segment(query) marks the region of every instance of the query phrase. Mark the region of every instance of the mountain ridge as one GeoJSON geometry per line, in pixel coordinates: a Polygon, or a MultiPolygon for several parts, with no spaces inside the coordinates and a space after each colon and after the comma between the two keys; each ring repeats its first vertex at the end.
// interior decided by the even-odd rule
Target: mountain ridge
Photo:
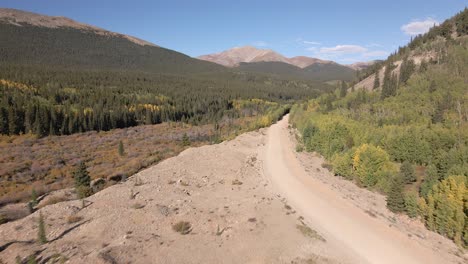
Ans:
{"type": "Polygon", "coordinates": [[[335,62],[304,56],[297,56],[289,58],[277,52],[270,49],[261,49],[249,45],[245,46],[232,48],[221,52],[198,56],[198,59],[209,61],[228,67],[238,67],[241,63],[264,62],[282,62],[301,68],[305,68],[313,64],[339,64],[335,62]]]}
{"type": "Polygon", "coordinates": [[[48,69],[53,68],[79,70],[105,70],[128,71],[141,71],[149,73],[180,74],[224,71],[226,68],[217,64],[199,60],[173,50],[158,46],[152,43],[130,36],[105,30],[97,27],[81,23],[65,17],[53,17],[20,10],[0,8],[0,34],[9,38],[0,38],[0,47],[2,47],[2,56],[0,60],[3,65],[12,65],[33,67],[38,66],[48,69]]]}
{"type": "Polygon", "coordinates": [[[0,39],[0,45],[5,53],[1,60],[6,64],[55,67],[72,69],[127,70],[170,74],[203,73],[227,71],[231,68],[235,71],[264,74],[278,78],[325,81],[336,80],[343,80],[350,81],[354,76],[354,70],[344,65],[329,61],[303,56],[288,58],[270,49],[259,49],[252,46],[236,47],[228,51],[202,56],[197,59],[134,37],[109,31],[92,25],[81,23],[65,17],[48,16],[20,10],[0,8],[0,34],[10,37],[0,39]]]}
{"type": "Polygon", "coordinates": [[[0,8],[0,22],[8,23],[17,26],[21,26],[25,24],[42,27],[53,28],[71,28],[88,31],[91,31],[95,33],[110,36],[117,36],[125,38],[132,42],[142,46],[158,46],[153,43],[140,39],[136,37],[124,34],[113,32],[96,26],[83,23],[74,20],[63,16],[50,16],[16,9],[8,8],[0,8]]]}

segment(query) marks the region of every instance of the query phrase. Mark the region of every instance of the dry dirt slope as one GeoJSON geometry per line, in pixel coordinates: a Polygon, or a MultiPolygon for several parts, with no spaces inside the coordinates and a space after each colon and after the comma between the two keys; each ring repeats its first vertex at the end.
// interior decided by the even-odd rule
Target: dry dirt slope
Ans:
{"type": "MultiPolygon", "coordinates": [[[[45,207],[40,211],[45,217],[48,243],[42,246],[35,243],[39,211],[19,221],[0,225],[0,259],[7,263],[14,263],[16,256],[24,257],[36,253],[42,261],[62,258],[71,263],[427,263],[463,263],[462,259],[453,255],[453,244],[443,239],[438,240],[437,248],[433,248],[431,243],[407,238],[407,234],[397,228],[391,228],[384,219],[371,217],[349,200],[343,199],[335,183],[327,186],[327,179],[334,179],[330,173],[319,172],[320,161],[309,163],[307,168],[297,160],[289,134],[286,119],[267,129],[244,134],[231,141],[215,145],[189,149],[177,156],[139,173],[126,182],[106,189],[88,198],[84,208],[80,201],[65,202],[45,207]],[[191,232],[185,236],[172,230],[172,225],[180,221],[191,222],[191,232]],[[69,220],[79,220],[72,224],[69,220]]],[[[354,194],[357,201],[369,194],[357,190],[354,194]]]]}
{"type": "Polygon", "coordinates": [[[45,216],[47,236],[50,242],[44,246],[33,242],[37,236],[37,212],[21,220],[0,226],[0,258],[6,263],[14,263],[16,256],[25,257],[35,252],[43,260],[51,258],[67,258],[69,263],[297,263],[314,260],[320,263],[334,263],[342,259],[319,236],[301,222],[300,216],[272,191],[270,180],[263,175],[262,161],[258,157],[263,148],[266,130],[244,134],[231,141],[220,144],[189,149],[177,156],[139,173],[124,183],[110,187],[86,199],[85,209],[80,201],[65,202],[45,207],[39,211],[45,216]],[[180,221],[189,221],[193,227],[189,234],[182,235],[172,230],[172,225],[180,221]],[[77,223],[68,223],[71,215],[81,218],[77,223]]]}

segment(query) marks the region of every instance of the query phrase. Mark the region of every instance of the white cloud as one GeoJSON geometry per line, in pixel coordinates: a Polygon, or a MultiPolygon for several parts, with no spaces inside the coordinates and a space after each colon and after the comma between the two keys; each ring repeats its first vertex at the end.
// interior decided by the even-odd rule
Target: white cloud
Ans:
{"type": "Polygon", "coordinates": [[[268,43],[264,41],[256,41],[251,44],[254,46],[260,47],[264,47],[268,46],[268,43]]]}
{"type": "Polygon", "coordinates": [[[329,54],[350,54],[363,53],[367,51],[367,49],[361,46],[355,45],[338,45],[334,47],[324,47],[320,49],[320,53],[329,54]]]}
{"type": "Polygon", "coordinates": [[[326,60],[331,60],[336,61],[340,63],[351,63],[361,61],[366,61],[379,58],[385,58],[390,53],[382,49],[376,49],[377,47],[382,45],[376,44],[371,44],[363,46],[359,45],[349,45],[343,44],[330,47],[307,47],[306,50],[312,53],[312,56],[318,58],[326,60]]]}
{"type": "Polygon", "coordinates": [[[377,51],[372,51],[366,52],[362,55],[365,57],[381,57],[388,56],[389,53],[387,51],[379,50],[375,50],[377,51]]]}
{"type": "Polygon", "coordinates": [[[316,41],[311,41],[305,40],[302,38],[297,38],[296,41],[297,42],[304,45],[321,45],[321,43],[316,41]]]}
{"type": "Polygon", "coordinates": [[[384,47],[380,44],[376,43],[372,43],[365,46],[369,48],[376,47],[381,47],[379,48],[384,47]]]}
{"type": "Polygon", "coordinates": [[[435,25],[438,25],[439,23],[438,21],[432,18],[427,18],[424,20],[416,20],[402,26],[401,25],[401,29],[405,34],[413,36],[426,33],[429,29],[435,25]]]}
{"type": "Polygon", "coordinates": [[[357,58],[344,58],[340,60],[342,64],[343,63],[347,63],[351,64],[356,62],[360,62],[363,61],[357,58]]]}
{"type": "Polygon", "coordinates": [[[303,42],[304,44],[315,45],[321,45],[321,43],[320,42],[312,41],[308,41],[304,40],[303,42]]]}

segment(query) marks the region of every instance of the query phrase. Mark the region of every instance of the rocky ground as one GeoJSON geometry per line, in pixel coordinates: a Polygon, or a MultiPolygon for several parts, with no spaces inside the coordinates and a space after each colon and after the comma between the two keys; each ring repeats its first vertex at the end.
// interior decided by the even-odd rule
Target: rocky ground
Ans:
{"type": "Polygon", "coordinates": [[[65,261],[69,263],[329,263],[340,262],[339,256],[314,230],[309,228],[307,222],[290,207],[285,200],[272,190],[270,180],[263,175],[262,162],[257,158],[265,140],[265,130],[245,134],[231,141],[215,145],[188,149],[176,157],[168,159],[131,177],[125,182],[108,188],[82,201],[67,201],[43,207],[33,214],[23,219],[0,226],[0,259],[5,263],[14,263],[17,257],[24,259],[33,254],[42,263],[48,261],[65,261]],[[41,245],[37,243],[39,213],[43,215],[46,224],[47,244],[41,245]],[[187,227],[180,225],[180,233],[173,228],[178,222],[188,222],[187,227]]]}

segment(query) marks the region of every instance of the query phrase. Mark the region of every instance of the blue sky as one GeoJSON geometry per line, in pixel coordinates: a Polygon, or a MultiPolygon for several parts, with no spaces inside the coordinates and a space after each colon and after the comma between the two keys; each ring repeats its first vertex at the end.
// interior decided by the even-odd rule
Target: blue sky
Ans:
{"type": "Polygon", "coordinates": [[[110,30],[135,36],[165,47],[195,56],[222,51],[237,46],[251,45],[274,50],[290,57],[300,55],[329,59],[344,63],[384,58],[391,52],[408,42],[412,34],[422,32],[435,23],[440,22],[452,16],[468,5],[468,0],[394,0],[390,1],[366,0],[287,1],[273,0],[266,1],[244,0],[231,1],[213,0],[169,0],[165,1],[151,0],[139,1],[97,0],[0,0],[0,7],[10,7],[55,16],[65,16],[78,21],[98,26],[110,30]]]}

